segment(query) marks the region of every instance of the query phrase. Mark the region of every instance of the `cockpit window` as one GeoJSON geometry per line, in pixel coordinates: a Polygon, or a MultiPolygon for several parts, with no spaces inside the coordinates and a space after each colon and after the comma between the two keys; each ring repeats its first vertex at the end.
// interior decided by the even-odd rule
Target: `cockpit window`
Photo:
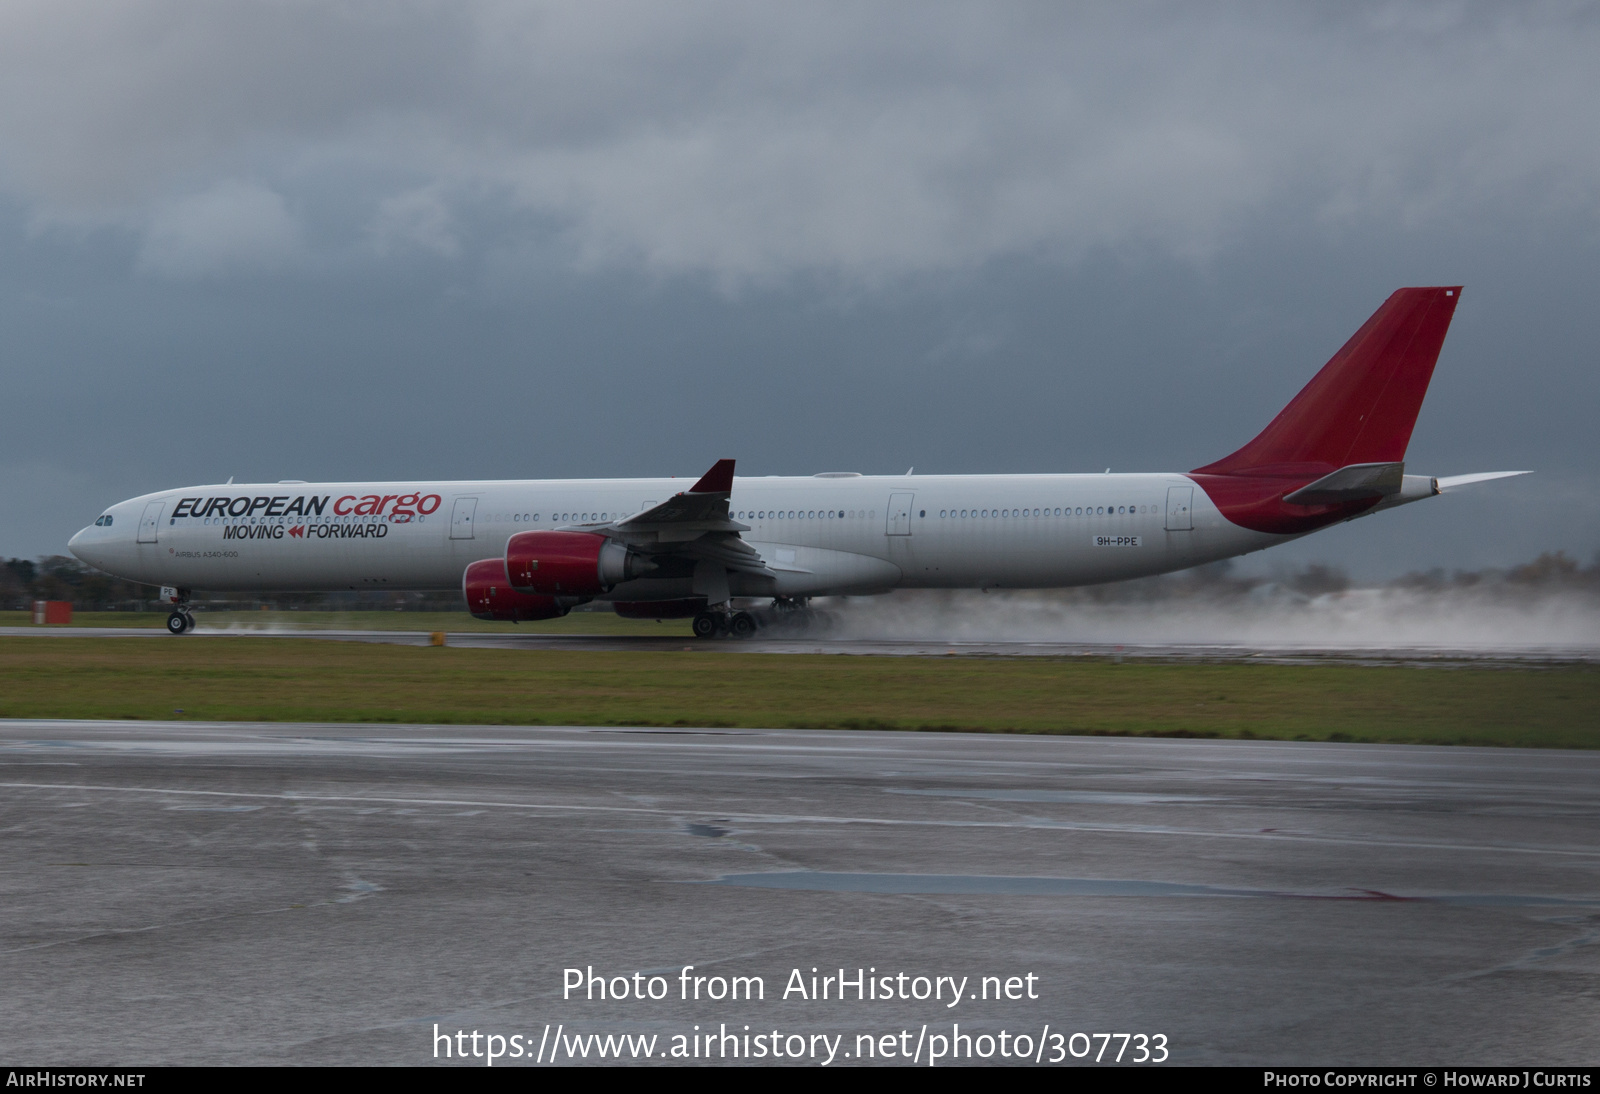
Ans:
{"type": "Polygon", "coordinates": [[[113,522],[113,518],[111,514],[106,514],[96,520],[95,524],[96,526],[107,527],[111,526],[113,522]]]}

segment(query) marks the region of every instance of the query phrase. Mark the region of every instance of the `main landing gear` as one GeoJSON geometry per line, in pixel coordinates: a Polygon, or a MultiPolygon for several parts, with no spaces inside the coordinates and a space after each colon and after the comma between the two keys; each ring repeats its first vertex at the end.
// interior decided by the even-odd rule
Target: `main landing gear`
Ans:
{"type": "Polygon", "coordinates": [[[828,629],[834,622],[832,615],[809,608],[807,598],[777,598],[769,607],[755,611],[735,610],[729,604],[703,610],[694,617],[691,630],[698,639],[710,639],[723,636],[739,639],[748,639],[760,631],[771,630],[775,636],[794,637],[828,629]]]}
{"type": "Polygon", "coordinates": [[[697,614],[692,621],[692,631],[697,638],[708,639],[723,635],[738,639],[745,639],[754,635],[760,626],[756,617],[748,611],[721,611],[708,609],[697,614]]]}

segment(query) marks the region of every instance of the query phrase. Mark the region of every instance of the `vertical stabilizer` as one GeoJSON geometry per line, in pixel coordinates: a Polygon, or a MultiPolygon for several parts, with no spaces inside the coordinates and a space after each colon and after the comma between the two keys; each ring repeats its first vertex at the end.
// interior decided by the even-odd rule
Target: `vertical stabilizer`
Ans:
{"type": "Polygon", "coordinates": [[[1208,475],[1266,474],[1270,475],[1323,474],[1353,464],[1401,462],[1460,294],[1460,286],[1398,289],[1257,437],[1229,456],[1195,470],[1208,475]]]}
{"type": "Polygon", "coordinates": [[[1403,481],[1404,455],[1460,294],[1460,286],[1401,288],[1386,301],[1258,436],[1229,456],[1195,470],[1190,476],[1230,522],[1250,529],[1277,534],[1301,534],[1358,515],[1376,506],[1387,488],[1403,481]]]}

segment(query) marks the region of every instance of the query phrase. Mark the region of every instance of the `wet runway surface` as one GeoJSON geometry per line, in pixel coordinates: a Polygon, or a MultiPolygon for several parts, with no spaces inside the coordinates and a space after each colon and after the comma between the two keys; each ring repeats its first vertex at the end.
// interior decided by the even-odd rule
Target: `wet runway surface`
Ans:
{"type": "MultiPolygon", "coordinates": [[[[699,640],[688,634],[674,637],[510,632],[447,632],[446,644],[463,648],[621,652],[711,651],[737,653],[870,655],[885,656],[1085,657],[1236,662],[1402,664],[1471,663],[1485,665],[1600,663],[1600,648],[1576,646],[1422,647],[1320,646],[1282,643],[1267,645],[1200,644],[1118,644],[1071,642],[884,639],[828,635],[699,640]]],[[[0,627],[0,637],[149,638],[175,642],[244,637],[295,638],[421,646],[431,643],[430,631],[251,628],[207,630],[202,623],[201,629],[177,639],[156,628],[34,627],[0,627]]]]}
{"type": "Polygon", "coordinates": [[[841,1035],[837,1067],[863,1034],[939,1035],[1097,1031],[1164,1034],[1174,1063],[1592,1063],[1600,1049],[1600,754],[1455,748],[842,732],[341,726],[0,721],[0,907],[0,1028],[13,1063],[431,1063],[434,1028],[522,1036],[529,1056],[544,1030],[657,1034],[732,1031],[841,1035]],[[827,974],[965,979],[967,995],[934,999],[781,998],[797,968],[806,988],[827,974]],[[661,976],[663,1000],[562,998],[564,969],[592,967],[597,976],[661,976]],[[680,1000],[681,967],[707,978],[762,977],[764,1000],[680,1000]],[[977,998],[982,978],[1017,979],[1019,999],[977,998]]]}

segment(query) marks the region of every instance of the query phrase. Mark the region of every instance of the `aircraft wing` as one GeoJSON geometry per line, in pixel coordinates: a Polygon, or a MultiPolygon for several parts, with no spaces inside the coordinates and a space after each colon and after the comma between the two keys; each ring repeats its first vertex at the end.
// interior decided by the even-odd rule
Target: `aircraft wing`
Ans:
{"type": "Polygon", "coordinates": [[[644,555],[673,555],[720,564],[724,569],[774,576],[759,554],[739,537],[751,527],[730,519],[729,504],[736,462],[732,458],[717,461],[692,487],[657,505],[625,519],[597,527],[644,555]]]}
{"type": "Polygon", "coordinates": [[[722,458],[690,488],[649,509],[614,523],[615,535],[630,542],[649,543],[687,542],[710,532],[737,533],[749,530],[748,526],[732,521],[728,515],[735,460],[722,458]]]}

